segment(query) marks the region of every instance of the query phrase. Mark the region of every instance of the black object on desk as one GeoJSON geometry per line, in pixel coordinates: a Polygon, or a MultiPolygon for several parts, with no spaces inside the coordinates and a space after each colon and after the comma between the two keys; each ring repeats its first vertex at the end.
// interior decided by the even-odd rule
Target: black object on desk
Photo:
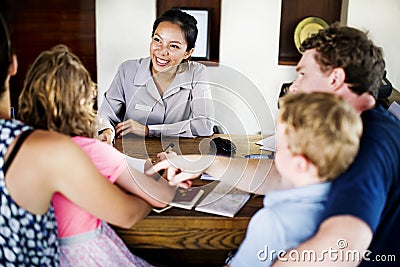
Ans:
{"type": "Polygon", "coordinates": [[[215,137],[217,138],[213,138],[210,142],[210,151],[213,155],[214,154],[213,152],[218,155],[233,156],[236,152],[236,146],[233,142],[228,139],[223,138],[219,137],[215,137]]]}

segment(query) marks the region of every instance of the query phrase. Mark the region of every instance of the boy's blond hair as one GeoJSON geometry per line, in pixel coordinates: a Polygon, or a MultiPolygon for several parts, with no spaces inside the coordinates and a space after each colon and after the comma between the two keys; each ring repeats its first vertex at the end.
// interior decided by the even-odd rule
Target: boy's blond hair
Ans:
{"type": "Polygon", "coordinates": [[[294,154],[303,155],[317,167],[321,180],[332,180],[346,170],[353,161],[358,151],[360,138],[362,131],[362,123],[360,115],[346,102],[333,94],[317,92],[312,93],[304,93],[288,94],[280,99],[280,109],[279,122],[285,124],[289,150],[294,154]]]}

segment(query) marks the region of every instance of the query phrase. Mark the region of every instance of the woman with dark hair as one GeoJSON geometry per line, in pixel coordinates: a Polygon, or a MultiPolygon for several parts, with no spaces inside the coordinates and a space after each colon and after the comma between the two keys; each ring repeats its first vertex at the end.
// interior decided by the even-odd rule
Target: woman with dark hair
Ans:
{"type": "Polygon", "coordinates": [[[165,12],[154,22],[149,57],[135,60],[129,60],[121,64],[115,77],[110,87],[104,96],[104,100],[98,111],[99,125],[99,139],[111,144],[115,136],[119,137],[131,133],[141,136],[177,136],[184,137],[207,136],[212,135],[213,125],[213,108],[210,89],[206,73],[206,67],[200,63],[189,61],[194,49],[198,31],[196,26],[197,22],[194,17],[178,9],[172,9],[165,12]]]}

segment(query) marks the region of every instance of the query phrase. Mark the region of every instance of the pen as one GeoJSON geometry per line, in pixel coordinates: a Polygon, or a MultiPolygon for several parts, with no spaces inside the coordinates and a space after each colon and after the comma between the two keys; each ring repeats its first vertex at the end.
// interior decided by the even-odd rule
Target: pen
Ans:
{"type": "MultiPolygon", "coordinates": [[[[164,153],[168,153],[173,150],[174,145],[175,144],[171,143],[163,150],[164,153]]],[[[159,176],[154,178],[157,182],[164,174],[165,170],[161,170],[158,172],[159,176]]],[[[152,161],[152,163],[155,163],[155,161],[152,161]]]]}
{"type": "Polygon", "coordinates": [[[170,143],[163,151],[163,152],[168,153],[171,151],[172,151],[172,150],[175,145],[172,143],[170,143]]]}
{"type": "MultiPolygon", "coordinates": [[[[165,153],[169,153],[171,150],[172,152],[172,150],[175,145],[172,143],[171,143],[162,151],[165,153]]],[[[152,160],[152,162],[153,164],[157,162],[156,160],[152,160]]]]}

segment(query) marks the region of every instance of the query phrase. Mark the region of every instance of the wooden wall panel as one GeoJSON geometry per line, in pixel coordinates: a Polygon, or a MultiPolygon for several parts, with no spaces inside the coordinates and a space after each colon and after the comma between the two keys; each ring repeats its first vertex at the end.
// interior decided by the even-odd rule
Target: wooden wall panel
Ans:
{"type": "Polygon", "coordinates": [[[294,43],[294,32],[297,25],[304,18],[311,16],[319,17],[325,20],[329,24],[330,24],[336,21],[340,21],[341,16],[342,0],[282,0],[280,33],[279,52],[279,64],[286,65],[296,65],[302,55],[297,50],[294,43]]]}
{"type": "Polygon", "coordinates": [[[93,80],[97,82],[96,56],[95,0],[53,0],[49,1],[37,0],[2,0],[1,9],[11,28],[11,34],[12,44],[18,58],[18,72],[16,76],[11,79],[12,99],[12,105],[16,108],[19,95],[22,89],[24,78],[29,65],[31,64],[41,51],[49,49],[57,44],[66,44],[81,60],[90,73],[93,80]]]}

